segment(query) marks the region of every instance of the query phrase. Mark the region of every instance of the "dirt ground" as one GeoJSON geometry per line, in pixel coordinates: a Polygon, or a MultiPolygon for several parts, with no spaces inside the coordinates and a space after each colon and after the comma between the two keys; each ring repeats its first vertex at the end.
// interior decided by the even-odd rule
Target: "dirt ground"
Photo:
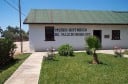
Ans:
{"type": "MultiPolygon", "coordinates": [[[[23,53],[30,53],[29,42],[30,41],[24,41],[23,44],[23,53]]],[[[17,46],[15,54],[16,55],[21,53],[21,43],[19,42],[15,42],[15,43],[17,46]]]]}

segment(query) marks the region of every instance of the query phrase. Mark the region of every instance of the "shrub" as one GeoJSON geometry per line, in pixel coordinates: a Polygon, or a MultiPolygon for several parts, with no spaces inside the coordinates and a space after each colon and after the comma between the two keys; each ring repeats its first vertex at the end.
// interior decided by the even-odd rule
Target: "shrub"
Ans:
{"type": "Polygon", "coordinates": [[[14,42],[10,39],[5,38],[1,38],[0,41],[0,66],[5,64],[12,59],[13,59],[13,56],[15,52],[16,45],[12,43],[14,42]]]}
{"type": "Polygon", "coordinates": [[[87,55],[92,55],[93,52],[92,52],[90,48],[86,47],[86,51],[87,55]]]}
{"type": "Polygon", "coordinates": [[[54,51],[56,50],[52,47],[49,49],[47,49],[47,55],[48,55],[47,59],[52,60],[54,60],[55,55],[54,51]]]}
{"type": "Polygon", "coordinates": [[[67,44],[60,46],[58,49],[59,55],[64,56],[73,56],[74,52],[73,51],[73,47],[68,44],[67,44]]]}

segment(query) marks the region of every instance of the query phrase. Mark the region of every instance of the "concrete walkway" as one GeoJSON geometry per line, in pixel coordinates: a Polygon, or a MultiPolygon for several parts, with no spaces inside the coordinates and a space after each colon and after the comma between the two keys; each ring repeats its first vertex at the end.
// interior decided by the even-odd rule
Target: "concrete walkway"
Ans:
{"type": "MultiPolygon", "coordinates": [[[[102,53],[115,55],[114,51],[112,50],[97,50],[97,53],[102,53]]],[[[128,55],[124,55],[122,56],[128,58],[128,55]]],[[[124,51],[123,49],[122,52],[124,51]]]]}
{"type": "MultiPolygon", "coordinates": [[[[99,53],[110,54],[115,55],[114,51],[112,50],[98,50],[95,52],[99,53]]],[[[128,58],[128,55],[124,55],[122,56],[128,58]]],[[[87,52],[85,51],[74,51],[77,52],[87,52]]],[[[122,51],[123,52],[125,49],[122,50],[122,51]]]]}
{"type": "Polygon", "coordinates": [[[95,52],[100,53],[110,54],[114,55],[115,54],[113,50],[98,50],[95,52]]]}
{"type": "Polygon", "coordinates": [[[43,56],[46,56],[47,55],[46,52],[34,52],[30,57],[25,60],[25,61],[14,73],[4,84],[38,84],[39,77],[40,75],[40,71],[43,58],[43,56]]]}

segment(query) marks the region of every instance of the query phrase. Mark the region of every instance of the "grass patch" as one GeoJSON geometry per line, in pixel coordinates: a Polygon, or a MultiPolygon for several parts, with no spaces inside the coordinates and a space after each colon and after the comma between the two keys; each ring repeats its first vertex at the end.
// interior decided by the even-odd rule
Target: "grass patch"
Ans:
{"type": "Polygon", "coordinates": [[[3,84],[5,81],[6,80],[10,77],[13,73],[25,60],[29,55],[30,57],[30,54],[20,54],[22,55],[17,55],[14,60],[11,60],[8,64],[8,65],[0,67],[0,84],[3,84]]]}
{"type": "Polygon", "coordinates": [[[42,63],[42,67],[39,82],[39,84],[127,84],[128,82],[128,59],[126,58],[115,58],[114,56],[105,54],[98,54],[100,60],[102,64],[97,65],[93,64],[89,64],[89,63],[92,59],[92,57],[87,55],[84,53],[75,53],[75,55],[74,57],[70,57],[58,56],[57,54],[55,60],[46,60],[42,63]]]}

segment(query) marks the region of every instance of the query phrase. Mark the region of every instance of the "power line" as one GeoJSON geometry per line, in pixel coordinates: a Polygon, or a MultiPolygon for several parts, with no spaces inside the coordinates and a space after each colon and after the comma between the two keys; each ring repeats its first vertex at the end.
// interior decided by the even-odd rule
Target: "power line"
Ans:
{"type": "MultiPolygon", "coordinates": [[[[18,12],[19,12],[19,9],[17,8],[8,1],[6,0],[2,0],[6,3],[12,8],[18,12]]],[[[24,16],[27,16],[22,12],[20,13],[24,16]]]]}
{"type": "Polygon", "coordinates": [[[18,0],[7,0],[14,5],[17,5],[18,4],[18,0]]]}

